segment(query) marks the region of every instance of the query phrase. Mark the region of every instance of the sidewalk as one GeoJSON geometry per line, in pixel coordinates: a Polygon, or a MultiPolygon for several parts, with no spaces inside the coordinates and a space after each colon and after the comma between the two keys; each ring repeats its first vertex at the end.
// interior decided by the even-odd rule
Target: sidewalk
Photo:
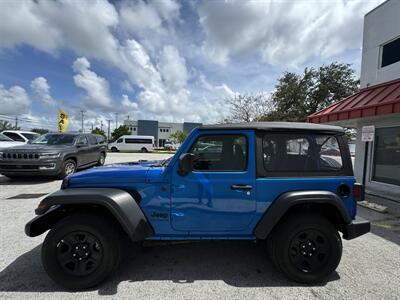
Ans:
{"type": "Polygon", "coordinates": [[[400,245],[400,203],[396,202],[383,198],[367,194],[366,195],[366,200],[370,202],[385,206],[388,208],[388,213],[381,213],[358,205],[358,215],[364,218],[369,220],[371,223],[371,232],[399,245],[400,245]]]}

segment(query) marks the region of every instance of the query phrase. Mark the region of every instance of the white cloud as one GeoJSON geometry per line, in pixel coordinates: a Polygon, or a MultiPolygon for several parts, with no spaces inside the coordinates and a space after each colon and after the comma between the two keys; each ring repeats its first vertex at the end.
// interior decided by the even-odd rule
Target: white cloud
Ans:
{"type": "Polygon", "coordinates": [[[162,51],[158,67],[165,83],[168,87],[174,91],[176,91],[185,87],[188,79],[188,74],[187,72],[185,58],[181,57],[178,51],[175,47],[171,46],[165,46],[162,51]]]}
{"type": "Polygon", "coordinates": [[[7,47],[11,48],[19,44],[27,44],[44,51],[52,53],[61,48],[69,48],[80,54],[96,58],[108,60],[114,62],[117,58],[115,56],[118,45],[118,41],[113,35],[111,31],[118,23],[118,14],[113,5],[106,0],[90,1],[50,1],[42,0],[36,1],[26,0],[24,1],[10,1],[1,5],[0,16],[2,26],[0,26],[0,47],[7,47]]]}
{"type": "Polygon", "coordinates": [[[361,48],[362,28],[362,22],[364,14],[384,0],[368,1],[361,0],[349,1],[344,0],[318,1],[245,1],[231,0],[229,1],[206,1],[201,3],[198,8],[200,22],[206,35],[203,47],[210,58],[219,63],[226,64],[231,57],[255,51],[259,52],[267,63],[281,67],[298,65],[315,56],[319,56],[323,58],[328,58],[341,53],[347,49],[361,48]]]}
{"type": "Polygon", "coordinates": [[[42,77],[36,77],[31,83],[31,87],[33,91],[39,99],[48,105],[54,105],[55,103],[53,99],[50,94],[50,87],[48,83],[47,82],[46,78],[42,77]]]}
{"type": "MultiPolygon", "coordinates": [[[[199,19],[204,35],[198,32],[197,20],[180,19],[181,3],[173,0],[154,1],[136,0],[111,3],[105,0],[87,1],[60,0],[56,1],[36,0],[22,0],[2,3],[0,11],[0,48],[12,48],[18,45],[26,44],[56,56],[61,49],[70,49],[80,57],[74,63],[74,83],[85,91],[85,100],[89,108],[103,108],[102,113],[129,108],[137,110],[137,116],[163,120],[212,122],[223,119],[228,109],[225,99],[234,95],[239,88],[237,83],[238,73],[251,66],[238,60],[226,69],[226,81],[217,66],[209,64],[209,60],[227,64],[240,55],[258,53],[261,67],[252,73],[246,70],[253,78],[258,77],[253,82],[264,82],[261,77],[268,73],[267,65],[263,75],[254,74],[264,69],[264,62],[283,68],[300,65],[316,57],[325,59],[361,45],[362,15],[382,0],[370,1],[355,0],[309,1],[243,1],[235,0],[198,2],[199,4],[188,4],[191,8],[198,9],[199,19]],[[135,101],[131,101],[128,96],[113,102],[108,81],[92,70],[88,59],[96,59],[121,70],[129,80],[121,82],[121,89],[126,95],[135,90],[135,101]],[[193,74],[196,67],[207,75],[214,70],[219,74],[202,78],[193,74]],[[183,26],[175,33],[177,23],[183,26]],[[216,84],[212,79],[223,77],[216,84]],[[121,107],[113,106],[117,102],[121,107]]],[[[52,99],[46,78],[36,79],[32,83],[33,92],[46,101],[52,99]]],[[[247,87],[256,88],[251,82],[246,82],[247,87]]]]}
{"type": "Polygon", "coordinates": [[[180,6],[178,2],[173,0],[153,1],[146,2],[142,0],[138,0],[134,1],[123,1],[120,10],[120,15],[122,26],[130,32],[135,32],[146,29],[157,30],[163,30],[163,22],[170,23],[178,19],[180,6]]]}
{"type": "Polygon", "coordinates": [[[77,86],[80,87],[86,91],[85,99],[88,106],[93,107],[99,107],[106,108],[111,107],[112,101],[109,92],[109,85],[108,81],[104,78],[99,76],[94,72],[90,70],[90,63],[85,57],[77,58],[73,64],[73,70],[78,74],[74,76],[74,81],[77,86]]]}
{"type": "Polygon", "coordinates": [[[17,86],[13,86],[7,90],[4,86],[0,84],[0,101],[1,113],[5,115],[20,115],[29,112],[30,108],[31,102],[24,88],[17,86]]]}
{"type": "Polygon", "coordinates": [[[121,103],[124,108],[132,110],[136,110],[138,109],[138,105],[137,103],[130,100],[128,96],[129,95],[124,94],[123,96],[122,94],[122,101],[121,103]]]}
{"type": "Polygon", "coordinates": [[[200,74],[198,80],[202,88],[206,91],[207,91],[216,98],[224,99],[233,97],[236,93],[228,86],[224,83],[223,83],[219,85],[213,85],[205,78],[204,74],[200,74]]]}
{"type": "Polygon", "coordinates": [[[121,87],[122,91],[128,92],[132,92],[133,90],[133,88],[131,84],[128,80],[124,80],[121,84],[121,87]]]}

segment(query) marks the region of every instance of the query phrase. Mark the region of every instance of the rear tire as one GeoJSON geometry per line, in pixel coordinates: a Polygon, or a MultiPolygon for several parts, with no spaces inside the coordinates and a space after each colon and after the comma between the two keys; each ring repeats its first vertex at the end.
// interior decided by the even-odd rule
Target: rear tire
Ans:
{"type": "Polygon", "coordinates": [[[118,266],[122,256],[121,241],[121,233],[118,227],[112,222],[103,217],[87,214],[75,214],[67,217],[58,222],[51,230],[45,238],[42,248],[42,263],[49,277],[58,284],[69,289],[77,290],[86,289],[97,285],[104,281],[118,266]]]}
{"type": "Polygon", "coordinates": [[[307,213],[305,214],[294,214],[289,216],[282,222],[277,227],[272,234],[269,245],[269,253],[276,267],[285,274],[288,278],[301,283],[314,283],[321,282],[336,269],[341,259],[342,253],[342,242],[337,230],[328,220],[317,214],[307,213]]]}

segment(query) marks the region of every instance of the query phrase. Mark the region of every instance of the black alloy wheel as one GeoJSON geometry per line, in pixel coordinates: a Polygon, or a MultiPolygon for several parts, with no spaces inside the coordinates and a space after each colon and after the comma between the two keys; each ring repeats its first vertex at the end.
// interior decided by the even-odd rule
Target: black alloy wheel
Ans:
{"type": "Polygon", "coordinates": [[[64,272],[76,276],[85,276],[95,271],[101,263],[103,259],[103,248],[99,240],[95,236],[88,232],[82,231],[75,232],[71,232],[65,235],[57,244],[57,260],[64,272]]]}
{"type": "Polygon", "coordinates": [[[328,243],[328,240],[324,233],[316,229],[311,228],[300,232],[291,240],[290,245],[290,259],[293,265],[297,267],[301,271],[306,273],[313,272],[317,272],[321,270],[325,265],[327,260],[331,255],[331,249],[328,243]]]}

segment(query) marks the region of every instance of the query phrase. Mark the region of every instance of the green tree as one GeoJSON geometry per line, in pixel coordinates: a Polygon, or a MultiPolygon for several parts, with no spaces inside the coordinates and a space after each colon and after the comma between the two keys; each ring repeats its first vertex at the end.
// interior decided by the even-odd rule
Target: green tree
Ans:
{"type": "Polygon", "coordinates": [[[130,135],[131,133],[131,132],[127,126],[123,125],[121,125],[113,131],[111,135],[112,135],[112,139],[115,140],[124,135],[130,135]]]}
{"type": "Polygon", "coordinates": [[[32,127],[31,132],[39,133],[38,134],[42,135],[48,133],[49,131],[48,129],[40,128],[33,128],[32,127]]]}
{"type": "Polygon", "coordinates": [[[283,76],[278,80],[275,91],[272,95],[272,100],[275,107],[275,110],[263,116],[261,119],[267,121],[297,121],[302,122],[306,121],[307,116],[332,104],[352,94],[358,90],[359,86],[359,80],[355,78],[355,73],[350,64],[344,64],[335,62],[328,65],[323,65],[317,69],[311,68],[306,68],[301,76],[291,72],[285,72],[283,76]]]}
{"type": "Polygon", "coordinates": [[[184,142],[188,135],[189,134],[185,131],[181,131],[179,130],[171,134],[169,138],[175,142],[181,144],[184,142]]]}
{"type": "Polygon", "coordinates": [[[90,132],[93,134],[98,134],[104,136],[104,138],[107,138],[105,131],[97,127],[95,128],[90,132]]]}

